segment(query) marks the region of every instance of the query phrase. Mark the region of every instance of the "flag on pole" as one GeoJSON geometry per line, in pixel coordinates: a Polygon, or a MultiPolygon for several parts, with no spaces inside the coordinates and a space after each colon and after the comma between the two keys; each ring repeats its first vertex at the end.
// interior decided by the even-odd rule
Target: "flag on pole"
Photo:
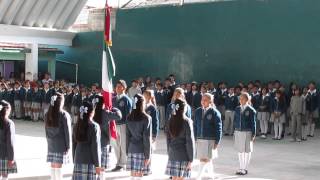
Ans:
{"type": "MultiPolygon", "coordinates": [[[[105,15],[105,25],[104,36],[103,47],[102,68],[102,94],[104,99],[105,107],[110,110],[111,110],[112,106],[112,96],[113,88],[112,79],[115,75],[115,65],[114,61],[110,47],[112,45],[111,34],[111,27],[110,20],[111,16],[110,12],[110,8],[106,0],[105,15]]],[[[114,121],[110,121],[109,127],[110,131],[111,140],[115,140],[117,138],[116,125],[115,121],[113,120],[114,121]]]]}

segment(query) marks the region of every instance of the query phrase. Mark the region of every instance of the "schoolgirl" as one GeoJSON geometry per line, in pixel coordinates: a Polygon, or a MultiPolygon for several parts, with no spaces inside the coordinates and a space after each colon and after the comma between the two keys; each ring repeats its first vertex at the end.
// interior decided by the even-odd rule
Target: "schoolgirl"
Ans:
{"type": "Polygon", "coordinates": [[[173,180],[182,180],[185,178],[190,178],[191,174],[191,166],[194,158],[195,150],[195,145],[192,120],[185,115],[187,110],[187,105],[185,100],[180,99],[176,99],[173,104],[174,106],[174,111],[169,121],[167,135],[168,139],[167,144],[168,142],[168,161],[166,170],[166,174],[172,177],[173,180]]]}
{"type": "Polygon", "coordinates": [[[319,95],[318,93],[314,82],[310,82],[309,85],[308,95],[306,101],[306,106],[308,114],[307,116],[308,118],[308,136],[310,137],[314,137],[315,127],[315,123],[316,121],[319,117],[319,95]]]}
{"type": "Polygon", "coordinates": [[[262,88],[261,94],[257,102],[257,112],[258,110],[257,116],[257,120],[258,120],[260,124],[261,136],[262,139],[266,139],[267,138],[268,128],[268,124],[270,120],[270,113],[271,107],[270,109],[271,103],[271,99],[269,95],[268,90],[265,86],[264,88],[262,88]]]}
{"type": "Polygon", "coordinates": [[[302,96],[303,104],[302,106],[303,108],[301,119],[301,135],[302,141],[306,141],[307,140],[308,130],[308,116],[307,118],[308,112],[306,108],[306,101],[308,94],[308,88],[306,87],[304,87],[302,93],[301,98],[302,96]]]}
{"type": "Polygon", "coordinates": [[[157,88],[155,95],[156,100],[157,104],[157,109],[159,113],[159,120],[160,122],[159,121],[160,129],[162,129],[163,130],[165,126],[165,120],[166,122],[165,118],[166,100],[165,94],[163,88],[163,84],[159,83],[161,84],[156,84],[156,88],[157,88]]]}
{"type": "Polygon", "coordinates": [[[23,88],[24,95],[23,100],[23,106],[24,110],[25,118],[30,119],[31,119],[32,111],[31,112],[32,98],[32,93],[33,95],[32,89],[30,85],[30,82],[28,81],[26,81],[23,88]]]}
{"type": "Polygon", "coordinates": [[[150,168],[152,135],[152,118],[145,111],[146,107],[146,103],[144,97],[140,94],[134,95],[133,109],[128,118],[126,134],[127,146],[126,144],[127,160],[127,170],[131,172],[131,176],[135,178],[141,178],[144,174],[148,174],[151,172],[150,168]]]}
{"type": "Polygon", "coordinates": [[[238,98],[235,94],[234,92],[234,88],[230,87],[228,91],[228,95],[225,100],[225,113],[224,130],[225,136],[233,135],[234,129],[233,130],[233,125],[235,109],[238,106],[239,102],[238,98]]]}
{"type": "Polygon", "coordinates": [[[300,142],[301,140],[301,130],[302,132],[301,125],[301,119],[303,111],[303,99],[300,95],[300,91],[298,88],[294,90],[294,94],[291,98],[290,103],[290,108],[291,126],[292,139],[293,143],[295,141],[300,142]]]}
{"type": "Polygon", "coordinates": [[[203,175],[204,170],[208,168],[212,175],[210,176],[214,176],[213,164],[213,160],[217,158],[218,155],[217,150],[219,144],[222,136],[222,121],[220,112],[216,108],[213,102],[213,94],[208,93],[203,94],[201,102],[202,106],[195,111],[194,128],[194,133],[196,141],[196,156],[200,161],[200,167],[198,173],[197,179],[201,179],[203,175]]]}
{"type": "Polygon", "coordinates": [[[51,98],[50,106],[47,113],[45,117],[45,129],[48,146],[47,162],[51,163],[51,178],[54,180],[62,180],[63,177],[61,169],[63,164],[69,163],[69,156],[71,151],[72,145],[71,137],[72,132],[71,127],[71,119],[70,114],[63,110],[64,104],[64,96],[59,93],[55,93],[51,98]]]}
{"type": "Polygon", "coordinates": [[[33,88],[32,95],[31,114],[31,119],[34,121],[38,121],[40,117],[41,108],[42,98],[42,93],[39,89],[37,85],[36,84],[33,88]]]}
{"type": "Polygon", "coordinates": [[[286,111],[286,102],[283,95],[282,95],[281,91],[277,90],[276,92],[275,90],[275,96],[272,101],[271,104],[271,112],[272,112],[270,121],[274,123],[274,132],[275,132],[273,140],[281,140],[282,136],[283,129],[283,125],[286,121],[285,115],[286,111]]]}
{"type": "Polygon", "coordinates": [[[74,87],[72,95],[73,94],[71,102],[71,111],[72,121],[73,119],[72,123],[75,124],[77,123],[79,114],[79,109],[82,103],[81,94],[80,96],[78,87],[74,87]]]}
{"type": "Polygon", "coordinates": [[[2,100],[0,103],[0,179],[4,180],[8,180],[8,175],[13,173],[17,173],[17,166],[15,160],[15,126],[14,122],[10,119],[9,120],[9,116],[11,112],[11,104],[6,101],[2,100]]]}
{"type": "Polygon", "coordinates": [[[120,110],[116,108],[112,108],[111,110],[107,110],[105,107],[104,100],[103,96],[97,94],[96,98],[92,99],[92,103],[95,107],[95,113],[93,118],[96,123],[99,124],[101,132],[101,169],[101,177],[105,176],[104,175],[105,170],[110,168],[110,154],[109,150],[110,146],[109,127],[110,129],[109,122],[113,120],[118,121],[122,118],[122,115],[120,110]]]}
{"type": "Polygon", "coordinates": [[[238,175],[244,175],[248,174],[248,167],[250,163],[251,158],[251,154],[253,151],[253,144],[256,134],[256,112],[252,106],[251,107],[250,102],[251,96],[247,93],[243,92],[240,96],[240,106],[237,107],[235,111],[234,126],[235,130],[234,135],[234,142],[235,148],[238,152],[239,161],[240,167],[238,171],[235,173],[238,175]]]}
{"type": "Polygon", "coordinates": [[[101,133],[100,129],[99,124],[93,121],[93,119],[95,112],[94,106],[91,102],[85,101],[80,108],[79,112],[79,120],[75,126],[73,135],[74,143],[74,166],[72,180],[90,180],[103,179],[103,177],[100,177],[102,169],[101,168],[101,133]]]}

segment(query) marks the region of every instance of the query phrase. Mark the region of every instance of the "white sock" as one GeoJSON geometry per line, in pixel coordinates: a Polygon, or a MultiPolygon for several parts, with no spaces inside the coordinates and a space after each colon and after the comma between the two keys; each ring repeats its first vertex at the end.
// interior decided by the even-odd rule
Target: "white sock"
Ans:
{"type": "Polygon", "coordinates": [[[55,180],[56,178],[55,169],[57,168],[51,168],[51,180],[55,180]]]}
{"type": "Polygon", "coordinates": [[[209,176],[213,179],[214,179],[214,164],[213,160],[211,160],[208,165],[209,172],[209,176]]]}
{"type": "Polygon", "coordinates": [[[240,166],[240,169],[244,169],[244,153],[238,153],[240,166]]]}
{"type": "Polygon", "coordinates": [[[105,180],[105,175],[104,177],[105,173],[104,172],[100,172],[99,178],[101,179],[99,180],[105,180]]]}
{"type": "Polygon", "coordinates": [[[245,153],[245,165],[244,169],[247,170],[250,163],[251,157],[251,153],[245,153]]]}
{"type": "Polygon", "coordinates": [[[200,162],[198,171],[197,180],[200,180],[203,174],[205,169],[206,163],[202,162],[200,162]]]}
{"type": "Polygon", "coordinates": [[[279,123],[279,133],[278,138],[281,139],[283,128],[283,124],[281,123],[279,123]]]}
{"type": "Polygon", "coordinates": [[[56,168],[55,172],[56,180],[63,180],[62,169],[60,168],[56,168]]]}
{"type": "Polygon", "coordinates": [[[314,136],[315,127],[315,123],[313,123],[312,125],[311,123],[310,135],[313,136],[314,136]]]}

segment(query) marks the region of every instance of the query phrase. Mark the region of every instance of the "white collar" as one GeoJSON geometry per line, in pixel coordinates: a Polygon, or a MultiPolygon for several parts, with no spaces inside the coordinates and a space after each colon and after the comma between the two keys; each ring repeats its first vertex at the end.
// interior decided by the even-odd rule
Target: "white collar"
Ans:
{"type": "Polygon", "coordinates": [[[316,89],[312,90],[314,91],[308,90],[308,92],[312,95],[316,93],[316,89]]]}
{"type": "Polygon", "coordinates": [[[244,105],[240,105],[241,109],[241,111],[243,111],[250,105],[246,104],[244,105]]]}
{"type": "Polygon", "coordinates": [[[232,94],[228,94],[229,97],[233,97],[235,94],[233,92],[232,94]]]}

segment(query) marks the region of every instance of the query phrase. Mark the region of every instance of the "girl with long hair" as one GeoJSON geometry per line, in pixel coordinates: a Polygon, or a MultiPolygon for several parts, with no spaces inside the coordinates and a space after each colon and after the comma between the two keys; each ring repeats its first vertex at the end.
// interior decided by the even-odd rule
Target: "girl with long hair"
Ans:
{"type": "Polygon", "coordinates": [[[101,132],[100,127],[98,123],[94,122],[93,118],[95,114],[95,108],[93,104],[89,101],[85,101],[80,108],[79,113],[79,119],[75,126],[74,131],[74,167],[72,180],[94,180],[98,179],[101,174],[101,132]]]}
{"type": "Polygon", "coordinates": [[[143,176],[145,174],[149,174],[150,172],[151,147],[151,143],[152,119],[145,111],[146,106],[144,97],[140,94],[134,95],[133,109],[128,118],[126,136],[127,142],[126,146],[127,156],[127,170],[131,172],[131,176],[135,178],[136,177],[138,178],[143,176]]]}
{"type": "Polygon", "coordinates": [[[64,98],[63,94],[55,93],[51,98],[50,105],[47,113],[45,116],[45,129],[48,146],[47,162],[51,163],[51,179],[56,180],[61,180],[63,177],[61,169],[63,164],[69,163],[69,156],[72,144],[71,137],[72,130],[71,129],[71,118],[68,112],[63,110],[64,102],[64,98]]]}
{"type": "Polygon", "coordinates": [[[104,172],[104,170],[109,169],[110,165],[110,151],[109,153],[110,146],[109,125],[110,121],[114,120],[117,121],[121,119],[122,115],[120,110],[116,108],[112,108],[111,110],[106,110],[103,96],[99,95],[95,95],[95,98],[92,99],[92,103],[95,107],[95,113],[93,119],[97,124],[99,124],[101,132],[101,153],[102,151],[101,160],[101,168],[102,168],[101,172],[101,176],[103,176],[104,172]]]}
{"type": "Polygon", "coordinates": [[[0,103],[0,178],[2,177],[3,180],[7,180],[8,178],[8,174],[17,173],[17,168],[15,160],[15,155],[14,151],[15,147],[15,127],[14,122],[10,119],[9,118],[11,111],[11,104],[6,101],[2,100],[0,103]]]}
{"type": "Polygon", "coordinates": [[[185,101],[186,100],[176,99],[172,105],[173,109],[173,113],[168,123],[167,139],[168,147],[168,154],[169,158],[166,170],[166,174],[172,177],[173,180],[182,180],[185,178],[190,178],[191,174],[191,165],[194,159],[195,145],[193,130],[192,120],[185,115],[187,108],[186,110],[187,105],[185,101]]]}

